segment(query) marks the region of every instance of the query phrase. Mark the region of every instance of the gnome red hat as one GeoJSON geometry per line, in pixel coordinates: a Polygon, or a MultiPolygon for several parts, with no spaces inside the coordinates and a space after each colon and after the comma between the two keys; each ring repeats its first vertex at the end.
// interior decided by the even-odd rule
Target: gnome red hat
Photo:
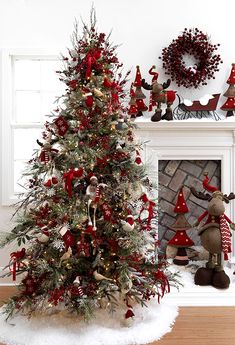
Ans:
{"type": "Polygon", "coordinates": [[[155,70],[156,66],[153,65],[149,71],[149,74],[152,75],[153,75],[152,82],[152,84],[155,80],[156,82],[158,78],[158,73],[153,71],[154,68],[155,70]]]}
{"type": "Polygon", "coordinates": [[[142,79],[140,71],[140,68],[137,64],[136,69],[136,75],[135,80],[133,85],[136,87],[141,87],[142,85],[142,79]]]}
{"type": "Polygon", "coordinates": [[[217,188],[213,186],[209,185],[209,178],[206,174],[204,181],[203,179],[203,187],[208,191],[214,193],[212,192],[218,191],[218,188],[217,188]]]}
{"type": "Polygon", "coordinates": [[[235,64],[233,63],[232,65],[232,69],[229,77],[227,81],[228,84],[235,84],[235,64]]]}
{"type": "Polygon", "coordinates": [[[181,187],[179,192],[177,202],[174,209],[174,213],[183,214],[183,213],[187,213],[189,211],[184,197],[183,191],[183,187],[181,187]]]}

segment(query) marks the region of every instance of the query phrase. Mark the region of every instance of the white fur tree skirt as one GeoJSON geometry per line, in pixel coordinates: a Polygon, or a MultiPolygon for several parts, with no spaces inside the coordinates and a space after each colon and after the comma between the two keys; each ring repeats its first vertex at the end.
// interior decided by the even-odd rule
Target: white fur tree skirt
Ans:
{"type": "Polygon", "coordinates": [[[41,317],[35,317],[30,320],[22,316],[18,316],[8,322],[10,323],[5,322],[5,316],[0,313],[0,339],[4,344],[13,345],[108,345],[131,345],[146,344],[159,339],[166,333],[171,331],[171,328],[178,314],[178,308],[163,300],[159,305],[156,300],[150,301],[147,308],[138,305],[134,309],[135,317],[131,327],[123,327],[120,320],[123,320],[124,310],[119,310],[111,316],[104,310],[97,311],[95,319],[88,324],[73,318],[66,317],[59,314],[51,316],[41,317]]]}

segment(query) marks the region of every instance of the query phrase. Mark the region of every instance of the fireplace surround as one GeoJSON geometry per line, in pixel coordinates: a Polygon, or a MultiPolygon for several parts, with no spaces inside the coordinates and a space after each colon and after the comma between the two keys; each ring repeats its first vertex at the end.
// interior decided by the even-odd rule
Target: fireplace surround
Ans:
{"type": "MultiPolygon", "coordinates": [[[[135,123],[137,127],[136,134],[144,144],[144,149],[143,156],[148,168],[148,174],[152,180],[158,183],[159,160],[217,160],[221,161],[221,190],[225,193],[235,192],[235,119],[227,119],[222,121],[204,120],[162,121],[155,123],[143,118],[138,118],[135,123]]],[[[215,288],[212,294],[205,289],[200,287],[197,294],[195,288],[193,293],[197,296],[192,298],[190,291],[182,299],[182,305],[220,305],[230,305],[235,302],[235,298],[233,297],[234,302],[231,301],[231,296],[227,291],[221,292],[224,296],[223,303],[217,299],[218,292],[215,288]]],[[[226,206],[226,214],[235,222],[235,207],[234,200],[226,206]]],[[[230,260],[234,261],[235,255],[235,233],[233,232],[232,244],[233,250],[230,260]]],[[[175,296],[173,292],[172,298],[175,296]]]]}

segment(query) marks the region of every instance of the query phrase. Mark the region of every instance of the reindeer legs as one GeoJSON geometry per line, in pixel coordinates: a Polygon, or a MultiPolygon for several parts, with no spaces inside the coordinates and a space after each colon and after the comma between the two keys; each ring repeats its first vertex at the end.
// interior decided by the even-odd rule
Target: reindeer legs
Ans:
{"type": "Polygon", "coordinates": [[[206,268],[211,269],[213,269],[215,267],[215,263],[213,261],[213,254],[209,253],[209,260],[206,264],[206,268]]]}
{"type": "Polygon", "coordinates": [[[223,271],[222,261],[222,257],[220,252],[218,255],[217,253],[217,263],[215,267],[215,271],[220,272],[218,271],[223,271]]]}
{"type": "Polygon", "coordinates": [[[90,213],[90,206],[92,202],[92,201],[90,198],[88,201],[88,225],[91,226],[92,224],[90,213]]]}

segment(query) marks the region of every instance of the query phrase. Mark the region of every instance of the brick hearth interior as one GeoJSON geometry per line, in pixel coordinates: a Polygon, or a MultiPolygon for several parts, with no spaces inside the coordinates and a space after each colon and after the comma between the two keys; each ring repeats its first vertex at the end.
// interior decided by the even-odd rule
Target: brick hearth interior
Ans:
{"type": "MultiPolygon", "coordinates": [[[[161,249],[165,251],[168,240],[173,237],[174,232],[168,228],[174,222],[175,213],[173,212],[179,189],[183,184],[184,188],[183,190],[186,202],[189,209],[189,213],[185,215],[190,224],[194,224],[197,218],[203,213],[206,208],[207,202],[195,198],[190,191],[190,186],[194,186],[197,190],[202,190],[202,182],[204,178],[204,172],[207,172],[211,179],[211,184],[219,188],[221,183],[221,160],[159,160],[158,185],[159,206],[158,219],[159,220],[158,224],[159,238],[161,242],[161,249]]],[[[195,228],[191,228],[187,233],[197,246],[200,245],[200,239],[195,228]]]]}

